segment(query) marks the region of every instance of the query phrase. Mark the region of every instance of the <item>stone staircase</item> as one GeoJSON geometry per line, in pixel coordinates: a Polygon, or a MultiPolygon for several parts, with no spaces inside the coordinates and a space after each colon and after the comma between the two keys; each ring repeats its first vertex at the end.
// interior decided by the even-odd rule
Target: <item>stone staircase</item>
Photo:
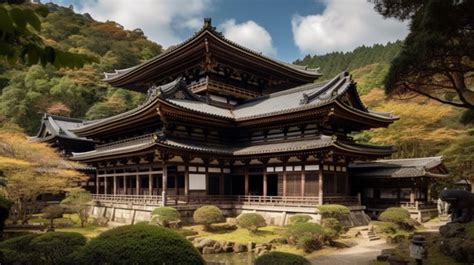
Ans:
{"type": "Polygon", "coordinates": [[[355,227],[350,229],[344,236],[348,238],[364,238],[370,241],[380,240],[379,239],[381,238],[375,233],[376,232],[370,231],[368,226],[363,226],[359,227],[355,227]]]}

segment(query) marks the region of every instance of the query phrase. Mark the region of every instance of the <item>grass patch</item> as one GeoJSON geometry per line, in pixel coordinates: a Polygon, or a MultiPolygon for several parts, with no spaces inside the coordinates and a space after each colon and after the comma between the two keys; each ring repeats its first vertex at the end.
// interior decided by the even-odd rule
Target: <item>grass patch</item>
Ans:
{"type": "MultiPolygon", "coordinates": [[[[282,229],[281,227],[273,226],[268,226],[259,229],[255,234],[250,234],[247,229],[239,228],[235,230],[231,231],[227,230],[220,230],[208,232],[198,231],[199,235],[208,238],[219,241],[231,241],[241,243],[247,243],[251,241],[258,244],[267,242],[275,238],[281,237],[279,233],[282,229]]],[[[194,226],[191,230],[196,231],[194,226]]]]}
{"type": "Polygon", "coordinates": [[[473,239],[474,239],[474,222],[470,222],[465,225],[465,232],[467,236],[473,239]]]}
{"type": "Polygon", "coordinates": [[[56,231],[61,232],[76,232],[81,234],[88,238],[93,238],[97,236],[103,232],[108,230],[112,227],[104,227],[93,225],[89,224],[91,225],[85,225],[85,227],[83,228],[79,226],[60,228],[55,229],[56,231]]]}

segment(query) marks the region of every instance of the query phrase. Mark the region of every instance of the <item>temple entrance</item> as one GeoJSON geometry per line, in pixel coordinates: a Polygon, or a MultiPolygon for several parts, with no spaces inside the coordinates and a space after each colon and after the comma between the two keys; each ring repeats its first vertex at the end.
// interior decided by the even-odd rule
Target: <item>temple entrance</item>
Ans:
{"type": "Polygon", "coordinates": [[[220,193],[220,174],[209,174],[208,179],[209,183],[209,187],[208,194],[211,195],[219,195],[220,193]]]}
{"type": "Polygon", "coordinates": [[[250,175],[249,178],[249,195],[259,195],[259,196],[263,195],[263,175],[250,175]]]}
{"type": "Polygon", "coordinates": [[[267,196],[278,196],[278,175],[276,174],[268,174],[267,177],[267,196]]]}
{"type": "Polygon", "coordinates": [[[232,193],[230,194],[235,195],[244,195],[245,193],[245,177],[242,175],[233,175],[232,177],[231,175],[232,193]]]}

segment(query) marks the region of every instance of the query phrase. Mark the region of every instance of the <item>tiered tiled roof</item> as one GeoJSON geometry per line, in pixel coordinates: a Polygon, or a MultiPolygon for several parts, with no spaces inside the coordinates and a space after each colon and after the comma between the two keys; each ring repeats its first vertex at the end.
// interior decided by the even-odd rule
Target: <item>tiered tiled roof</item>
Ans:
{"type": "Polygon", "coordinates": [[[362,177],[380,177],[384,178],[389,177],[394,178],[421,177],[425,176],[430,177],[444,177],[448,176],[447,171],[442,162],[442,157],[438,156],[436,157],[414,158],[404,159],[400,159],[378,160],[370,162],[356,162],[350,165],[349,167],[351,171],[352,175],[362,177]],[[436,167],[439,172],[432,172],[436,167]]]}
{"type": "Polygon", "coordinates": [[[72,130],[78,128],[84,125],[86,123],[82,120],[73,118],[54,115],[46,113],[42,117],[40,129],[36,136],[30,138],[31,141],[47,142],[57,137],[59,137],[73,140],[92,141],[86,138],[78,137],[72,130]]]}

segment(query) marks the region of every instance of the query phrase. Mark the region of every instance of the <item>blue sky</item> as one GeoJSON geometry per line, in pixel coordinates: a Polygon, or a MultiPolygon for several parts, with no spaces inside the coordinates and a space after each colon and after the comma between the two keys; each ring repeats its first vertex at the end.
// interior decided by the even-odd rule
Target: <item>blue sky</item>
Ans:
{"type": "Polygon", "coordinates": [[[90,14],[98,21],[114,20],[128,29],[141,28],[149,38],[161,44],[165,47],[176,44],[188,38],[202,26],[203,17],[212,17],[213,24],[229,39],[270,56],[284,61],[291,62],[308,54],[323,54],[333,51],[349,51],[360,45],[371,45],[375,43],[384,43],[404,38],[407,33],[407,24],[394,20],[386,20],[374,11],[372,5],[365,0],[81,0],[53,0],[52,2],[66,6],[73,5],[76,12],[90,14]]]}

